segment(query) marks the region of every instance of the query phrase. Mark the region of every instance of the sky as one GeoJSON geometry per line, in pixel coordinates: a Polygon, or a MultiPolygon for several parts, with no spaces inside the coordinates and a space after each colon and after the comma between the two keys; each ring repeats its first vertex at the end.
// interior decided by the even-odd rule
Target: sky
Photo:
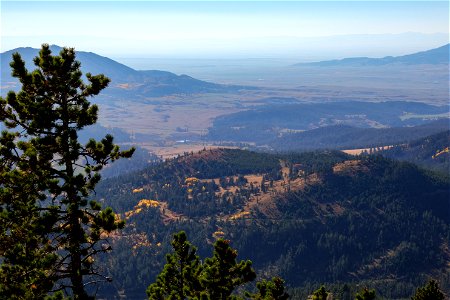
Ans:
{"type": "Polygon", "coordinates": [[[327,51],[338,56],[365,54],[378,55],[390,54],[395,55],[439,46],[448,42],[449,24],[449,1],[244,1],[59,1],[1,1],[1,52],[20,47],[29,46],[37,48],[43,43],[74,47],[78,50],[95,52],[109,57],[207,57],[211,58],[228,57],[293,57],[327,51]]]}

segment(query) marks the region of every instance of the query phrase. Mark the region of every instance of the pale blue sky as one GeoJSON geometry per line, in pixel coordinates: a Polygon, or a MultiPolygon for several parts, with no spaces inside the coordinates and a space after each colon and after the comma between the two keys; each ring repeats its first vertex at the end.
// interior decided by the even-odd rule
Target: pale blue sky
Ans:
{"type": "MultiPolygon", "coordinates": [[[[272,56],[293,55],[294,51],[306,51],[305,42],[320,47],[323,37],[341,36],[341,40],[336,40],[337,47],[351,48],[367,39],[361,35],[374,34],[383,42],[385,35],[412,33],[434,34],[404,45],[405,51],[436,46],[448,40],[449,24],[449,6],[448,1],[306,1],[228,1],[224,2],[204,1],[75,1],[1,1],[1,52],[21,46],[39,47],[43,42],[74,47],[79,50],[90,51],[109,56],[176,57],[217,57],[225,55],[232,56],[272,56]]],[[[395,38],[391,37],[392,47],[396,47],[395,38]]],[[[331,47],[325,43],[322,47],[331,47]]],[[[315,51],[310,46],[308,51],[315,51]]]]}

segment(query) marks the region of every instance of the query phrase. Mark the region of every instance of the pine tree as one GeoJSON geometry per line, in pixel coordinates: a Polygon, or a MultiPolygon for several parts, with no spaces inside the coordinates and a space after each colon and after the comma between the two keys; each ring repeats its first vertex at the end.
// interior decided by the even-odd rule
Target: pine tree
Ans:
{"type": "Polygon", "coordinates": [[[326,300],[328,296],[329,293],[326,291],[325,286],[321,286],[319,289],[313,292],[313,296],[312,299],[315,300],[326,300]]]}
{"type": "Polygon", "coordinates": [[[199,296],[201,289],[200,283],[198,279],[201,268],[200,260],[196,252],[197,249],[188,241],[185,232],[182,231],[174,235],[172,242],[174,253],[166,255],[167,262],[162,272],[157,277],[156,282],[150,285],[147,290],[148,299],[184,299],[199,296]]]}
{"type": "Polygon", "coordinates": [[[250,260],[237,262],[237,251],[229,246],[229,241],[220,239],[215,242],[214,246],[213,257],[205,259],[200,281],[202,285],[211,299],[229,299],[234,290],[240,286],[252,281],[256,278],[256,274],[251,266],[252,262],[250,260]]]}
{"type": "Polygon", "coordinates": [[[75,61],[75,52],[73,48],[63,48],[59,55],[53,56],[48,45],[44,44],[34,62],[37,69],[29,73],[19,54],[15,53],[11,63],[12,75],[20,80],[23,88],[17,93],[10,91],[5,99],[0,98],[0,119],[10,131],[2,133],[1,158],[1,166],[9,165],[2,169],[1,188],[3,216],[9,220],[22,209],[31,213],[28,222],[32,226],[18,223],[5,225],[1,233],[3,238],[8,238],[14,228],[23,228],[25,240],[34,235],[38,237],[33,243],[33,251],[29,252],[23,250],[27,245],[12,241],[14,245],[25,253],[20,262],[8,261],[4,255],[7,266],[2,263],[2,272],[12,266],[24,265],[27,260],[33,259],[37,250],[57,256],[51,272],[44,272],[50,281],[58,283],[55,289],[70,289],[74,299],[87,299],[86,285],[99,282],[93,276],[102,276],[93,263],[97,254],[110,250],[104,234],[123,227],[124,222],[117,220],[111,208],[102,209],[97,201],[88,201],[88,197],[100,179],[99,171],[109,162],[122,157],[130,157],[134,150],[120,152],[118,146],[114,145],[112,136],[108,135],[100,141],[91,140],[84,146],[79,142],[77,132],[85,127],[97,122],[98,107],[89,103],[88,98],[96,95],[108,85],[109,79],[103,75],[85,74],[89,84],[83,84],[79,61],[75,61]],[[34,189],[26,200],[22,194],[13,192],[21,186],[6,187],[13,175],[22,172],[34,189]],[[12,198],[7,194],[14,194],[12,198]]]}
{"type": "Polygon", "coordinates": [[[27,171],[24,166],[15,169],[13,160],[5,160],[12,150],[14,136],[4,132],[0,140],[0,176],[1,180],[0,189],[0,254],[2,261],[0,268],[0,299],[39,299],[44,297],[53,285],[53,281],[49,275],[56,260],[56,256],[51,252],[51,247],[47,245],[44,229],[36,203],[40,199],[46,196],[39,193],[38,175],[27,171]]]}
{"type": "Polygon", "coordinates": [[[423,287],[418,288],[415,294],[411,299],[414,300],[442,300],[446,299],[444,294],[440,289],[438,284],[435,280],[431,280],[423,287]]]}
{"type": "Polygon", "coordinates": [[[366,288],[363,289],[363,290],[356,294],[355,300],[374,300],[376,297],[376,293],[374,289],[370,290],[366,288]]]}
{"type": "Polygon", "coordinates": [[[275,277],[268,281],[264,280],[257,283],[258,292],[254,294],[247,293],[247,297],[251,299],[260,300],[285,300],[289,299],[289,295],[285,291],[284,282],[280,277],[275,277]]]}
{"type": "MultiPolygon", "coordinates": [[[[157,277],[156,282],[149,285],[147,289],[148,299],[243,299],[235,294],[240,287],[252,281],[256,278],[256,274],[251,265],[251,261],[237,261],[237,251],[230,246],[228,241],[221,239],[217,240],[214,246],[213,256],[205,259],[204,263],[201,262],[196,254],[196,248],[189,243],[184,231],[174,235],[172,245],[174,253],[167,255],[167,262],[162,271],[157,277]]],[[[252,299],[287,299],[287,295],[284,291],[283,281],[279,278],[275,278],[271,281],[265,281],[258,285],[260,289],[260,293],[256,294],[252,294],[242,291],[248,297],[255,297],[252,299]],[[262,294],[264,298],[260,298],[262,294]],[[272,294],[273,298],[269,298],[272,294]]]]}

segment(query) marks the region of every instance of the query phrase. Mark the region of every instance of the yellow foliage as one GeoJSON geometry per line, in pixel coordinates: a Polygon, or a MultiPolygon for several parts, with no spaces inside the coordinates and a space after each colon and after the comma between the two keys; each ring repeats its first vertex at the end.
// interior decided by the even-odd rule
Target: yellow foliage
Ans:
{"type": "Polygon", "coordinates": [[[125,218],[127,219],[134,215],[139,214],[142,210],[142,208],[154,207],[158,207],[160,204],[159,202],[155,200],[143,199],[138,202],[138,203],[134,208],[134,210],[126,212],[125,213],[125,218]]]}
{"type": "Polygon", "coordinates": [[[138,193],[143,192],[144,189],[142,188],[135,188],[137,189],[133,189],[132,192],[133,193],[138,193]]]}
{"type": "Polygon", "coordinates": [[[139,201],[139,202],[135,208],[138,207],[158,207],[160,203],[157,201],[155,200],[143,199],[139,201]]]}
{"type": "Polygon", "coordinates": [[[185,179],[185,184],[189,186],[191,186],[198,182],[199,180],[198,178],[194,177],[189,177],[185,179]]]}
{"type": "Polygon", "coordinates": [[[229,218],[231,220],[235,220],[239,218],[241,218],[245,216],[250,215],[250,213],[246,211],[242,212],[240,212],[235,214],[229,218]]]}
{"type": "Polygon", "coordinates": [[[193,190],[192,189],[188,189],[187,191],[189,194],[193,192],[193,190]]]}
{"type": "Polygon", "coordinates": [[[215,236],[223,236],[226,234],[222,231],[217,231],[212,234],[215,236]]]}
{"type": "Polygon", "coordinates": [[[445,153],[449,153],[449,147],[448,147],[444,148],[444,149],[440,151],[438,150],[435,155],[432,156],[433,160],[434,159],[439,156],[445,153]]]}

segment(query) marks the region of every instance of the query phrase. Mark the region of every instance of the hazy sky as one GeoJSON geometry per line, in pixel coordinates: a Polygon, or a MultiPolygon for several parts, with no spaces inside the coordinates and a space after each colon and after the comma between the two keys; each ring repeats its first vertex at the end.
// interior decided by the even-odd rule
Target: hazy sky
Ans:
{"type": "MultiPolygon", "coordinates": [[[[407,52],[411,49],[437,46],[448,40],[449,24],[449,1],[285,1],[227,1],[223,2],[207,1],[67,1],[7,1],[1,0],[1,52],[21,46],[39,47],[43,42],[74,47],[78,50],[90,51],[109,56],[135,57],[192,57],[247,56],[254,57],[261,56],[294,55],[300,51],[314,51],[314,47],[325,47],[350,48],[367,42],[367,47],[372,47],[365,34],[376,34],[380,43],[388,43],[382,47],[391,46],[399,52],[407,52]],[[408,45],[391,34],[410,33],[411,37],[408,45]],[[418,39],[413,33],[431,34],[418,39]],[[330,36],[341,36],[336,39],[322,38],[330,36]],[[333,42],[321,44],[325,39],[333,42]]],[[[401,35],[403,39],[409,35],[401,35]]]]}

